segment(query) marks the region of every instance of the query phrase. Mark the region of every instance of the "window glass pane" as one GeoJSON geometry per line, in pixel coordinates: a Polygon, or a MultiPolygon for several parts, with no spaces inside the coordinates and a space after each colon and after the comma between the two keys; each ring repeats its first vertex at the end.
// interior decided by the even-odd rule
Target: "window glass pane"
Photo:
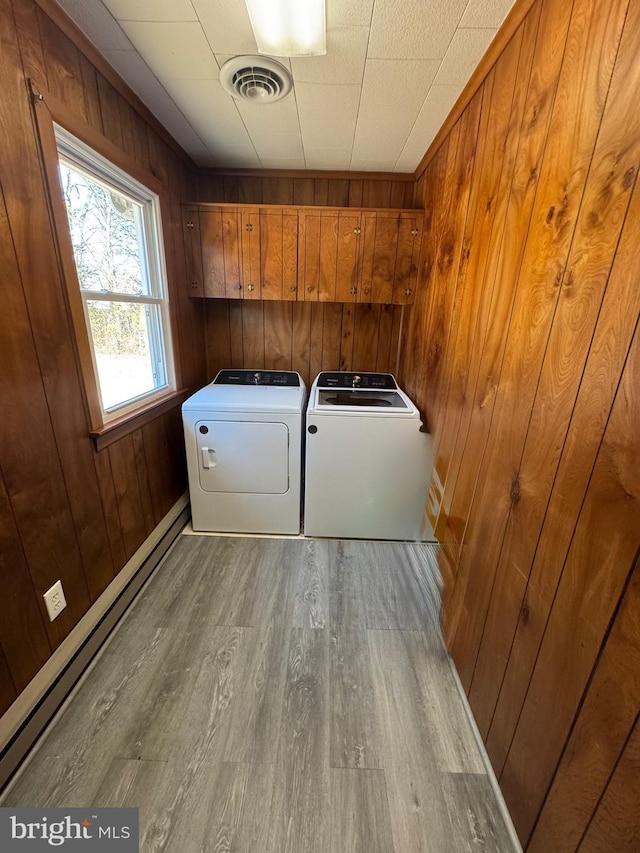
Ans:
{"type": "Polygon", "coordinates": [[[108,188],[93,178],[61,161],[60,170],[62,189],[70,227],[71,237],[80,285],[83,290],[135,295],[149,295],[149,280],[145,247],[142,205],[114,188],[108,188]]]}
{"type": "Polygon", "coordinates": [[[135,303],[87,300],[87,309],[104,409],[109,409],[167,384],[159,312],[158,306],[135,303]]]}

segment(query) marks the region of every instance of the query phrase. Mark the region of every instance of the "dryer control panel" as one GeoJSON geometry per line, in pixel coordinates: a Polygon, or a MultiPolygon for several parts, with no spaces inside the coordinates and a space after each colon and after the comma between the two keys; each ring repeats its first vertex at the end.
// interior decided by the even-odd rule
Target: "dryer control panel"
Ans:
{"type": "Polygon", "coordinates": [[[362,389],[373,390],[396,390],[398,386],[392,374],[380,373],[332,372],[323,372],[318,376],[317,383],[318,388],[362,389]]]}
{"type": "Polygon", "coordinates": [[[300,377],[295,371],[249,370],[242,369],[240,370],[221,370],[214,379],[213,384],[224,385],[241,385],[245,386],[249,385],[287,387],[300,387],[300,377]]]}

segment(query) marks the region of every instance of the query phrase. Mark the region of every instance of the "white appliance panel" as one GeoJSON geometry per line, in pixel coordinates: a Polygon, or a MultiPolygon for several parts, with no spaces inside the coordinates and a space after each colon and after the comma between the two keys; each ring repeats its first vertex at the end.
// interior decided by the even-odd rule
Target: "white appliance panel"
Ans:
{"type": "Polygon", "coordinates": [[[250,493],[259,494],[285,494],[289,487],[289,430],[284,423],[253,421],[230,421],[200,420],[195,424],[200,487],[206,492],[250,493]]]}

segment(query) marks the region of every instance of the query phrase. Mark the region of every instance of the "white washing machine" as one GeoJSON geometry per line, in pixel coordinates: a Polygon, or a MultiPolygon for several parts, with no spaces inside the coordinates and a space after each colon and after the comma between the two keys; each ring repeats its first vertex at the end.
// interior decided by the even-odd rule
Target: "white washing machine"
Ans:
{"type": "Polygon", "coordinates": [[[403,540],[417,540],[430,537],[424,526],[424,510],[433,463],[430,436],[421,430],[422,425],[418,409],[399,387],[391,374],[369,373],[323,372],[313,381],[307,411],[304,532],[308,536],[403,540]]]}
{"type": "Polygon", "coordinates": [[[300,532],[301,508],[301,471],[303,416],[307,388],[298,373],[287,371],[222,370],[213,381],[186,400],[182,406],[193,529],[199,531],[296,534],[300,532]]]}

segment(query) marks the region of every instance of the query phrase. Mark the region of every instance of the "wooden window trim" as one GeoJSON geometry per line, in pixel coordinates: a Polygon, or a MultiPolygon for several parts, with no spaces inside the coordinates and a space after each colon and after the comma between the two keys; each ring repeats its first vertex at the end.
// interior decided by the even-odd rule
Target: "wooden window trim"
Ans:
{"type": "Polygon", "coordinates": [[[177,390],[172,389],[165,395],[141,406],[121,417],[105,423],[99,396],[90,343],[62,193],[53,191],[58,184],[58,149],[54,129],[55,122],[145,186],[159,197],[162,221],[162,235],[166,255],[166,212],[168,208],[163,185],[159,180],[105,137],[73,113],[50,93],[40,93],[29,80],[34,117],[38,138],[52,225],[69,318],[72,326],[75,351],[82,379],[82,391],[90,434],[98,450],[146,423],[184,400],[188,392],[183,389],[178,351],[175,343],[178,339],[177,320],[168,282],[169,334],[172,340],[175,379],[177,390]]]}

